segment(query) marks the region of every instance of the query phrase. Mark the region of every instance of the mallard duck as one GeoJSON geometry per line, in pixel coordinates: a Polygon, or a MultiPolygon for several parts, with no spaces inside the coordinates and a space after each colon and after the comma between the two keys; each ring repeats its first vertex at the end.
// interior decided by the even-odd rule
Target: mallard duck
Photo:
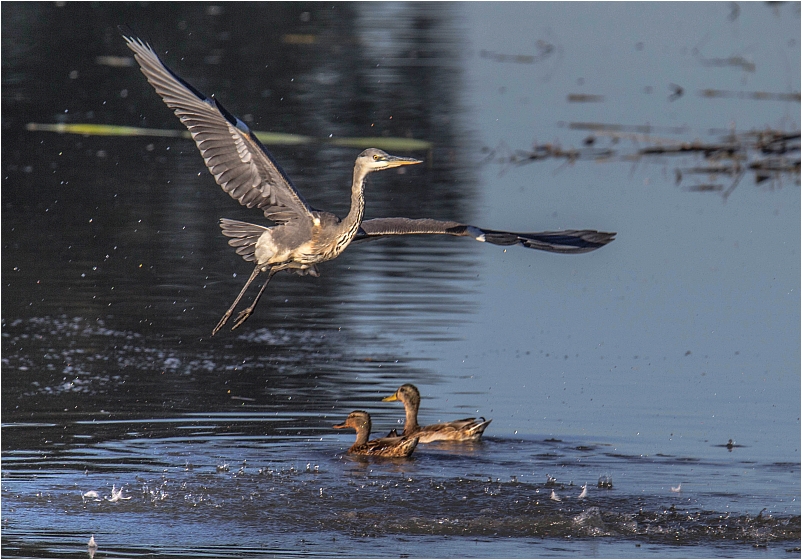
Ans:
{"type": "Polygon", "coordinates": [[[334,429],[353,428],[356,432],[356,442],[348,449],[347,454],[366,455],[388,457],[407,457],[412,453],[419,441],[418,437],[387,437],[368,441],[371,430],[371,419],[367,412],[360,410],[351,412],[344,423],[333,426],[334,429]]]}
{"type": "MultiPolygon", "coordinates": [[[[492,420],[470,418],[420,427],[417,422],[417,415],[420,403],[420,394],[417,388],[411,384],[403,384],[394,394],[382,399],[384,402],[399,401],[404,404],[406,415],[404,430],[401,436],[408,437],[417,436],[420,443],[427,443],[440,440],[457,441],[475,441],[481,438],[484,431],[492,420]]],[[[396,435],[395,429],[388,436],[396,435]]]]}

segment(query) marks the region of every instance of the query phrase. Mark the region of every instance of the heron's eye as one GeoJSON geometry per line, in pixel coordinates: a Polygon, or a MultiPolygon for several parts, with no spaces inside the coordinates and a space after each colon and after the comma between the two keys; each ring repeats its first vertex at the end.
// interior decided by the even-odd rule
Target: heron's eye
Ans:
{"type": "Polygon", "coordinates": [[[379,155],[377,154],[373,156],[373,158],[375,161],[379,161],[381,159],[379,155]]]}

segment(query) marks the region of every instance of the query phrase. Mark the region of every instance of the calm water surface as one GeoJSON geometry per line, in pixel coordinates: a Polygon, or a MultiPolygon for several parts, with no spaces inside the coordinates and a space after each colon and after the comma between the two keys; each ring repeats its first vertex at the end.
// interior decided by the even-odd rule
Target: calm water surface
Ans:
{"type": "Polygon", "coordinates": [[[799,94],[799,5],[750,4],[307,4],[222,4],[9,4],[3,5],[2,376],[2,553],[7,556],[85,556],[91,534],[99,545],[96,556],[644,557],[799,557],[800,549],[799,101],[701,95],[701,91],[799,94]],[[321,268],[321,278],[276,276],[253,317],[239,331],[208,335],[251,271],[218,233],[219,217],[259,221],[217,188],[190,140],[154,137],[80,136],[26,130],[27,123],[91,123],[179,130],[180,124],[146,83],[114,28],[125,21],[151,39],[173,69],[259,130],[306,135],[320,142],[269,146],[312,205],[345,215],[352,162],[361,149],[338,147],[327,138],[412,138],[431,142],[432,149],[393,152],[425,158],[427,165],[374,175],[368,189],[367,217],[399,215],[456,219],[491,228],[525,231],[583,227],[619,232],[616,242],[594,253],[572,257],[484,245],[461,239],[388,240],[355,246],[321,268]],[[400,425],[402,408],[380,400],[406,381],[419,385],[424,423],[476,415],[494,418],[482,443],[421,445],[410,460],[363,460],[343,455],[354,435],[330,429],[355,408],[370,411],[376,434],[400,425]],[[633,158],[643,145],[721,141],[721,135],[770,129],[796,134],[796,173],[779,172],[760,182],[747,173],[725,199],[706,183],[733,185],[734,177],[708,172],[693,183],[702,156],[633,158]],[[602,161],[549,159],[519,164],[534,144],[615,151],[602,161]],[[655,128],[655,133],[589,135],[577,122],[655,128]]]}

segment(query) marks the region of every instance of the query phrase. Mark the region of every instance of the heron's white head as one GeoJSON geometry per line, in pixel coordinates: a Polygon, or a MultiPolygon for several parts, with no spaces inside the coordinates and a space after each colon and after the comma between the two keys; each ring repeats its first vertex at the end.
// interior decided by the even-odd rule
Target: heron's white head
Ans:
{"type": "Polygon", "coordinates": [[[422,161],[414,158],[401,157],[388,154],[382,150],[374,148],[369,148],[362,152],[357,158],[354,166],[369,173],[370,172],[406,165],[422,163],[422,161]]]}

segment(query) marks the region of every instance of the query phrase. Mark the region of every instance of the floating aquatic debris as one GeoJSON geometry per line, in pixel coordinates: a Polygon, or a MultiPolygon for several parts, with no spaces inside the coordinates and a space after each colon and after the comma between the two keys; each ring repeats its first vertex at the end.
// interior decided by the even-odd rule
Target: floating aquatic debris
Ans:
{"type": "Polygon", "coordinates": [[[487,155],[484,161],[490,161],[507,166],[519,166],[543,160],[554,159],[561,159],[570,164],[580,160],[594,160],[599,161],[608,159],[616,154],[613,150],[589,147],[578,149],[564,149],[556,144],[534,144],[530,150],[512,150],[502,141],[496,148],[491,149],[487,148],[483,150],[487,155]]]}
{"type": "Polygon", "coordinates": [[[603,102],[605,98],[603,95],[587,94],[568,94],[567,99],[568,103],[590,103],[603,102]]]}
{"type": "Polygon", "coordinates": [[[557,125],[563,127],[573,130],[581,130],[592,131],[599,134],[612,135],[618,135],[624,133],[632,133],[649,135],[658,133],[663,134],[684,134],[690,132],[690,128],[687,126],[674,127],[650,125],[633,125],[610,123],[582,122],[558,122],[557,125]]]}
{"type": "Polygon", "coordinates": [[[578,499],[582,500],[588,496],[588,486],[586,482],[585,485],[582,486],[582,490],[579,496],[578,495],[578,499]]]}
{"type": "Polygon", "coordinates": [[[671,95],[669,95],[668,100],[672,102],[681,97],[684,93],[684,88],[676,84],[671,83],[669,87],[672,91],[671,95]]]}
{"type": "Polygon", "coordinates": [[[680,483],[678,486],[674,487],[673,486],[669,489],[671,489],[671,492],[680,493],[681,491],[682,484],[680,483]]]}
{"type": "Polygon", "coordinates": [[[680,185],[685,178],[705,174],[709,180],[682,187],[687,192],[718,192],[726,200],[747,173],[752,173],[756,184],[761,184],[769,180],[778,181],[789,175],[800,176],[800,131],[789,132],[772,129],[746,131],[709,131],[721,137],[713,140],[696,139],[689,141],[654,137],[655,133],[670,134],[686,134],[688,127],[655,127],[651,125],[632,125],[584,122],[559,123],[573,130],[589,131],[593,134],[583,140],[583,148],[563,148],[557,144],[534,144],[530,150],[512,150],[503,141],[494,149],[485,148],[486,161],[502,165],[502,174],[507,166],[518,166],[551,159],[560,160],[571,164],[581,161],[649,161],[662,157],[702,157],[707,164],[675,169],[676,184],[680,185]],[[628,152],[618,145],[624,139],[647,145],[628,152]],[[709,179],[723,175],[731,177],[729,187],[709,179]],[[610,138],[610,147],[598,147],[598,137],[610,138]]]}
{"type": "Polygon", "coordinates": [[[741,99],[762,100],[792,102],[800,102],[802,99],[800,92],[788,93],[754,92],[742,91],[738,91],[720,90],[709,88],[698,91],[701,97],[712,98],[730,98],[741,99]]]}
{"type": "Polygon", "coordinates": [[[492,60],[496,62],[510,62],[520,64],[532,64],[540,62],[552,56],[557,50],[555,45],[543,40],[536,41],[537,54],[533,55],[515,54],[508,54],[498,53],[482,49],[479,53],[480,57],[492,60]]]}
{"type": "Polygon", "coordinates": [[[741,69],[748,72],[756,72],[756,67],[755,63],[741,56],[732,56],[724,58],[705,58],[700,55],[697,55],[698,60],[705,66],[710,67],[733,67],[741,69]]]}
{"type": "Polygon", "coordinates": [[[727,443],[723,444],[716,444],[712,446],[716,447],[720,447],[727,448],[730,452],[735,448],[739,448],[744,447],[743,445],[735,443],[732,439],[729,439],[727,443]]]}
{"type": "Polygon", "coordinates": [[[281,42],[285,44],[300,45],[309,45],[317,43],[317,35],[312,34],[288,33],[282,35],[281,42]]]}
{"type": "MultiPolygon", "coordinates": [[[[430,151],[433,146],[431,142],[411,138],[393,137],[368,137],[316,138],[290,133],[260,132],[253,132],[263,144],[270,145],[299,145],[320,143],[346,147],[354,147],[359,148],[374,147],[394,151],[430,151]]],[[[61,134],[76,134],[86,136],[130,136],[180,138],[192,138],[188,130],[170,129],[160,129],[88,123],[37,123],[31,122],[26,124],[26,130],[33,132],[53,132],[61,134]]]]}

